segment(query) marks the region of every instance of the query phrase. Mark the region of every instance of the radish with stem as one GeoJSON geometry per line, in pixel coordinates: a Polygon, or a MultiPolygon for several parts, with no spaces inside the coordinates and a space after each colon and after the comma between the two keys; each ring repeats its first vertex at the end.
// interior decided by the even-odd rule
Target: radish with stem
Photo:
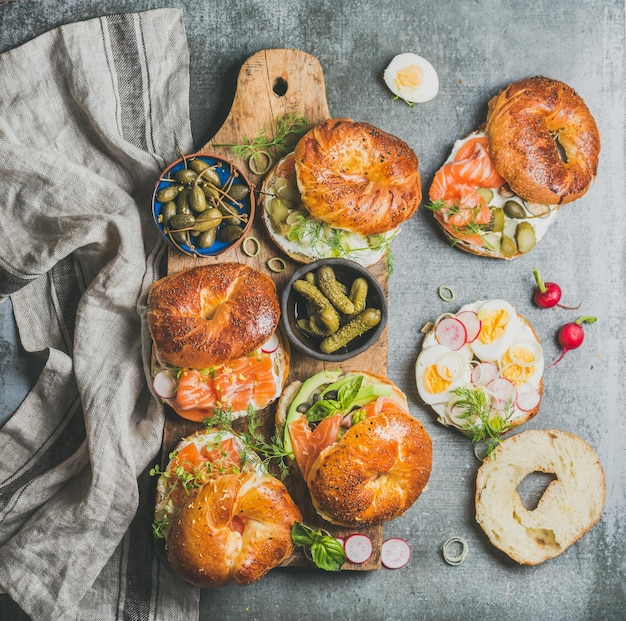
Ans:
{"type": "Polygon", "coordinates": [[[582,345],[584,338],[584,331],[582,327],[582,323],[596,323],[596,317],[584,316],[579,318],[574,322],[563,325],[558,332],[558,341],[562,348],[562,352],[558,359],[546,366],[549,368],[558,363],[568,351],[578,348],[582,345]]]}
{"type": "Polygon", "coordinates": [[[539,272],[537,269],[533,269],[533,272],[538,289],[534,293],[533,299],[536,305],[542,308],[551,308],[558,305],[561,308],[573,310],[580,308],[582,302],[575,306],[566,306],[559,303],[561,298],[562,292],[560,287],[557,283],[551,282],[543,282],[539,272]]]}

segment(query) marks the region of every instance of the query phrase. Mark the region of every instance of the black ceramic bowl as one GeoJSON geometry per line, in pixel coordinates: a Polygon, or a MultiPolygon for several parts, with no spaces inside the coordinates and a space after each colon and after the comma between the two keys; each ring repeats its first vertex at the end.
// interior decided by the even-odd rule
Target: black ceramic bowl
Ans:
{"type": "Polygon", "coordinates": [[[295,272],[283,290],[281,297],[281,317],[284,328],[291,344],[301,352],[315,359],[328,362],[341,362],[363,353],[377,341],[384,329],[387,321],[387,303],[385,294],[377,280],[367,269],[352,260],[338,259],[321,259],[304,265],[295,272]],[[324,353],[319,349],[322,338],[308,335],[297,326],[298,319],[309,318],[307,299],[292,288],[295,280],[303,280],[310,271],[315,273],[318,268],[327,265],[333,268],[336,279],[349,289],[353,281],[360,276],[368,281],[368,290],[365,308],[375,308],[381,311],[381,320],[377,325],[332,353],[324,353]]]}
{"type": "MultiPolygon", "coordinates": [[[[255,200],[251,185],[242,172],[226,159],[205,153],[195,153],[175,161],[164,170],[155,186],[152,201],[153,218],[163,238],[171,245],[187,255],[205,257],[217,256],[235,247],[241,243],[253,222],[255,207],[255,200]],[[215,231],[215,240],[207,247],[199,234],[194,235],[193,229],[182,233],[184,240],[168,224],[166,213],[168,202],[181,203],[180,191],[172,201],[159,200],[162,190],[173,187],[182,188],[190,192],[193,183],[180,184],[176,179],[176,174],[191,166],[194,160],[204,163],[214,172],[209,176],[200,178],[200,186],[206,187],[210,182],[217,186],[218,190],[213,190],[213,196],[205,193],[206,205],[204,212],[214,207],[224,211],[225,216],[215,231]],[[225,226],[236,224],[240,231],[236,231],[238,237],[231,239],[226,235],[225,226]]],[[[177,205],[177,214],[184,212],[196,217],[201,213],[193,210],[189,204],[185,207],[177,205]]]]}

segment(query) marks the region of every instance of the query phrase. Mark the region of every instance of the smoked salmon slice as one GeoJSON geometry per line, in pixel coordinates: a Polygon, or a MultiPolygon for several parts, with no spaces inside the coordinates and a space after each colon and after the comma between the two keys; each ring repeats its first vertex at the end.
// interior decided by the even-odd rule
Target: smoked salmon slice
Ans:
{"type": "Polygon", "coordinates": [[[336,442],[343,417],[340,412],[324,418],[312,431],[304,414],[289,424],[289,431],[291,438],[296,462],[306,481],[311,469],[319,454],[326,448],[336,442]]]}
{"type": "Polygon", "coordinates": [[[506,182],[496,171],[488,151],[489,138],[485,136],[477,136],[464,142],[455,155],[454,159],[438,170],[433,179],[429,194],[431,201],[444,203],[447,207],[436,210],[435,214],[449,233],[477,246],[484,246],[484,241],[480,235],[473,232],[476,227],[487,225],[491,219],[491,211],[483,198],[476,190],[480,188],[499,188],[506,182]]]}
{"type": "Polygon", "coordinates": [[[260,409],[264,407],[277,395],[277,381],[273,372],[273,360],[269,354],[259,353],[237,359],[208,372],[191,369],[183,369],[180,374],[176,395],[171,406],[181,417],[198,422],[213,416],[215,409],[229,409],[234,412],[244,411],[250,406],[260,409]]]}

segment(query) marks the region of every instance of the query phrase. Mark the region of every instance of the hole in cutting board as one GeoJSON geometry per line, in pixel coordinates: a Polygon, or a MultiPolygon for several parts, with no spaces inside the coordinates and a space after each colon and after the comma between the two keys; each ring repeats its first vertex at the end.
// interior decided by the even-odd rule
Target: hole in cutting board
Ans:
{"type": "Polygon", "coordinates": [[[288,89],[288,84],[286,80],[280,77],[276,79],[273,85],[273,91],[277,96],[281,97],[285,95],[288,89]]]}
{"type": "Polygon", "coordinates": [[[553,473],[548,473],[536,471],[527,475],[518,485],[517,491],[525,508],[529,511],[535,510],[542,497],[550,483],[559,478],[553,473]]]}

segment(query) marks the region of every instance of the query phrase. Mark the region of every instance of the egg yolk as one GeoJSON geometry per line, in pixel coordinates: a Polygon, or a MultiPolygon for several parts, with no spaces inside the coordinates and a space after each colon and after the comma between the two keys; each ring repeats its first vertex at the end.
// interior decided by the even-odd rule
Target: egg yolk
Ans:
{"type": "Polygon", "coordinates": [[[440,394],[447,390],[451,383],[452,375],[448,368],[443,372],[448,376],[443,378],[437,365],[431,365],[425,369],[423,380],[424,387],[431,394],[440,394]]]}
{"type": "Polygon", "coordinates": [[[420,86],[423,80],[423,72],[417,65],[409,65],[402,68],[396,75],[395,82],[399,89],[414,89],[420,86]]]}
{"type": "Polygon", "coordinates": [[[504,333],[509,322],[509,313],[503,309],[498,309],[488,314],[486,317],[482,318],[482,324],[478,339],[483,344],[487,344],[492,343],[500,338],[504,333]]]}
{"type": "Polygon", "coordinates": [[[502,358],[502,376],[514,383],[516,386],[525,383],[531,377],[536,368],[530,364],[536,361],[532,352],[522,347],[516,347],[506,351],[502,358]],[[528,363],[528,366],[521,366],[515,362],[528,363]]]}

